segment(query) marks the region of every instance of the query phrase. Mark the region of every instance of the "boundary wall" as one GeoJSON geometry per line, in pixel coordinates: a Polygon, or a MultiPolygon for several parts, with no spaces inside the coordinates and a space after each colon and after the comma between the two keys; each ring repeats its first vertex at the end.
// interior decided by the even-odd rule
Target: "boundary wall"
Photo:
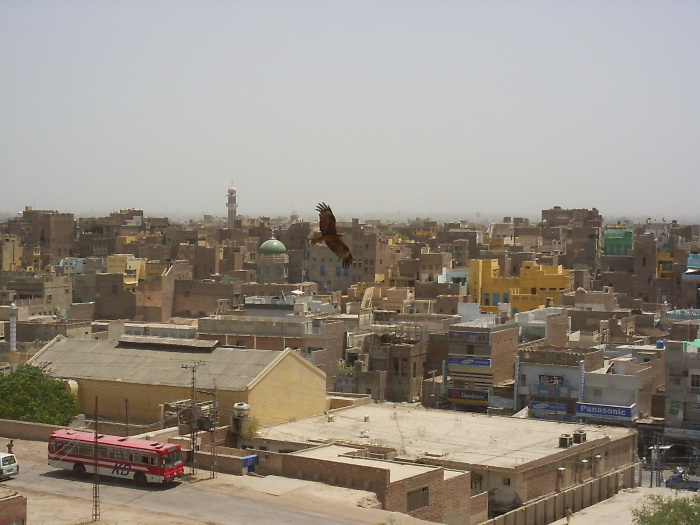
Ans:
{"type": "Polygon", "coordinates": [[[639,486],[639,464],[635,464],[586,481],[577,485],[528,503],[514,510],[481,523],[480,525],[545,525],[566,517],[566,508],[568,507],[575,512],[610,498],[614,496],[623,489],[639,486]]]}

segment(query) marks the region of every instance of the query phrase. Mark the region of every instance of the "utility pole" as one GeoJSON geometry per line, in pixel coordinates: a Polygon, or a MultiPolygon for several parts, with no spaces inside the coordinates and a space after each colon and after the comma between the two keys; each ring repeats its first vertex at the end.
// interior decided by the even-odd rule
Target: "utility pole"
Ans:
{"type": "Polygon", "coordinates": [[[213,427],[211,433],[212,438],[211,441],[211,467],[210,478],[217,478],[217,438],[218,408],[218,390],[214,381],[214,395],[213,418],[213,427]]]}
{"type": "Polygon", "coordinates": [[[93,488],[93,499],[92,522],[96,522],[100,521],[100,504],[99,481],[98,450],[98,398],[96,395],[95,400],[94,429],[94,449],[93,453],[94,465],[93,488]]]}
{"type": "Polygon", "coordinates": [[[195,361],[190,365],[182,365],[183,369],[192,369],[191,390],[191,402],[190,425],[190,437],[192,457],[190,474],[194,476],[197,471],[196,448],[196,436],[197,432],[196,421],[196,372],[198,367],[205,363],[202,361],[195,361]]]}
{"type": "Polygon", "coordinates": [[[560,391],[559,386],[560,383],[558,378],[553,378],[553,382],[555,386],[555,419],[558,423],[560,421],[559,414],[560,391]]]}

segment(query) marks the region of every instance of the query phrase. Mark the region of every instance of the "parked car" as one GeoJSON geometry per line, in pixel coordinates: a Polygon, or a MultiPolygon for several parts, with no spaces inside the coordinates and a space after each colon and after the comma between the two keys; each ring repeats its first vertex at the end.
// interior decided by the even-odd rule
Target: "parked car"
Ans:
{"type": "Polygon", "coordinates": [[[696,491],[700,488],[700,480],[689,477],[687,473],[682,468],[678,467],[670,477],[666,480],[665,485],[666,487],[680,490],[682,489],[696,491]]]}
{"type": "Polygon", "coordinates": [[[0,453],[0,479],[7,479],[17,475],[19,471],[19,464],[15,455],[7,453],[0,453]]]}

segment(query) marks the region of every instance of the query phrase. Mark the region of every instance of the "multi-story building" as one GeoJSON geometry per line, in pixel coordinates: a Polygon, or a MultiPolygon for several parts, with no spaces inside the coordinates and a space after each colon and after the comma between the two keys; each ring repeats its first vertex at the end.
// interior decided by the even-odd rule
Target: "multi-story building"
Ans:
{"type": "Polygon", "coordinates": [[[421,382],[423,378],[423,365],[426,359],[427,347],[424,330],[417,324],[392,324],[388,325],[374,325],[362,340],[358,347],[348,350],[348,360],[349,368],[341,368],[337,374],[336,385],[342,387],[343,391],[370,395],[375,401],[414,402],[419,399],[421,392],[421,382]]]}
{"type": "Polygon", "coordinates": [[[604,364],[603,351],[599,349],[570,349],[558,347],[533,345],[524,345],[519,352],[516,364],[516,394],[515,405],[516,411],[528,407],[530,417],[563,421],[576,421],[576,403],[581,399],[582,375],[587,370],[599,370],[604,364]]]}
{"type": "Polygon", "coordinates": [[[666,390],[666,418],[665,437],[686,442],[700,448],[700,404],[698,400],[700,396],[700,338],[692,341],[682,341],[676,340],[666,341],[666,365],[667,369],[666,390]]]}
{"type": "Polygon", "coordinates": [[[24,245],[30,247],[39,247],[42,255],[41,270],[57,263],[63,258],[75,255],[75,223],[73,213],[61,213],[50,210],[35,210],[28,206],[22,213],[21,217],[8,219],[9,233],[18,235],[22,237],[24,245]]]}
{"type": "Polygon", "coordinates": [[[29,315],[56,315],[64,318],[68,313],[72,300],[72,283],[70,277],[47,274],[38,274],[23,272],[2,272],[0,276],[0,288],[14,291],[15,302],[19,305],[27,306],[29,315]]]}
{"type": "Polygon", "coordinates": [[[22,258],[23,250],[21,238],[20,236],[12,234],[3,234],[0,238],[0,271],[20,271],[22,268],[22,258]]]}
{"type": "Polygon", "coordinates": [[[687,261],[687,269],[683,274],[681,278],[681,291],[682,297],[680,307],[685,308],[700,308],[700,254],[689,254],[687,261]]]}
{"type": "Polygon", "coordinates": [[[609,228],[603,231],[603,255],[626,256],[633,247],[634,232],[632,227],[628,227],[626,228],[609,228]]]}
{"type": "Polygon", "coordinates": [[[122,274],[124,277],[124,288],[133,291],[138,283],[144,279],[146,260],[135,257],[130,254],[115,254],[107,257],[106,262],[106,273],[117,274],[122,274]]]}
{"type": "Polygon", "coordinates": [[[514,364],[518,348],[518,325],[513,322],[501,323],[499,319],[492,321],[476,321],[452,325],[448,331],[449,353],[446,363],[445,375],[448,401],[454,409],[484,411],[490,404],[494,395],[494,388],[512,386],[514,378],[514,364]]]}
{"type": "Polygon", "coordinates": [[[486,313],[498,313],[500,303],[511,303],[513,313],[535,309],[539,306],[552,306],[562,304],[562,293],[570,291],[572,279],[570,271],[564,269],[560,266],[546,266],[529,263],[524,263],[518,277],[501,277],[499,263],[494,259],[470,260],[469,267],[469,294],[479,302],[482,311],[486,313]]]}
{"type": "Polygon", "coordinates": [[[374,282],[383,278],[393,264],[400,258],[401,246],[393,246],[385,236],[377,232],[373,225],[361,224],[358,219],[353,219],[351,224],[341,223],[337,225],[338,231],[344,235],[343,239],[352,252],[353,262],[350,268],[342,268],[339,259],[323,244],[306,244],[305,263],[306,273],[303,279],[316,282],[326,291],[345,290],[351,285],[358,282],[374,282]]]}
{"type": "Polygon", "coordinates": [[[602,227],[603,218],[596,208],[589,209],[562,209],[559,205],[547,210],[542,210],[541,215],[542,222],[549,226],[561,226],[598,227],[602,227]]]}

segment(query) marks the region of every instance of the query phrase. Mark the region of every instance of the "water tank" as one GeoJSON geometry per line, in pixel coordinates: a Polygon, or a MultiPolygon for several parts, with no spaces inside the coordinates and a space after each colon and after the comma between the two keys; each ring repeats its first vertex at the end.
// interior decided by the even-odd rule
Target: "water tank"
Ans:
{"type": "Polygon", "coordinates": [[[665,345],[664,341],[662,340],[658,340],[656,343],[656,348],[659,349],[664,349],[665,345]]]}
{"type": "Polygon", "coordinates": [[[233,407],[235,415],[239,417],[247,416],[248,415],[250,410],[250,406],[246,403],[240,402],[236,402],[233,407]]]}

